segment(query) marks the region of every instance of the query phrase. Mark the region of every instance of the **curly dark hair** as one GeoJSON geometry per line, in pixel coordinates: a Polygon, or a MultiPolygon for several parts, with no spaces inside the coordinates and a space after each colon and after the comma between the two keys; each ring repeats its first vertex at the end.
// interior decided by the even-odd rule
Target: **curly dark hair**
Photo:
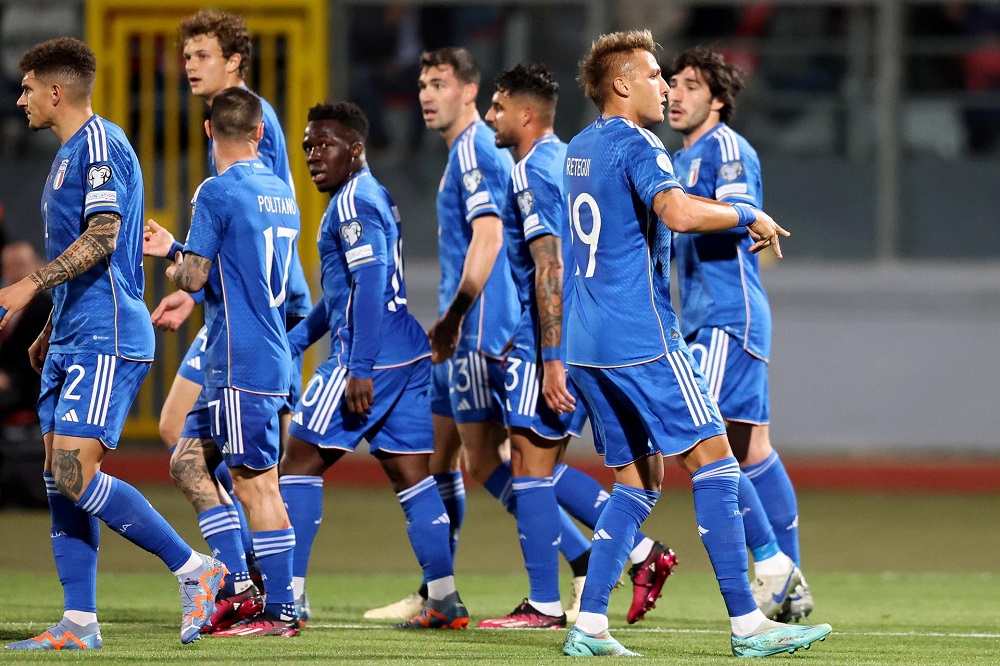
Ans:
{"type": "Polygon", "coordinates": [[[190,39],[203,35],[217,38],[224,57],[228,59],[234,54],[239,54],[241,58],[239,73],[240,79],[247,80],[252,53],[252,45],[249,31],[243,18],[239,15],[212,9],[203,9],[183,20],[179,29],[180,40],[182,44],[190,39]]]}
{"type": "Polygon", "coordinates": [[[474,84],[478,86],[481,81],[481,70],[475,59],[469,51],[461,47],[446,47],[437,50],[423,52],[420,59],[421,70],[434,67],[451,66],[457,78],[465,84],[474,84]]]}
{"type": "Polygon", "coordinates": [[[735,112],[735,102],[737,95],[745,88],[745,77],[741,70],[726,62],[724,56],[719,52],[704,46],[698,46],[686,50],[677,55],[673,61],[670,76],[672,77],[689,67],[698,71],[708,86],[713,97],[724,104],[719,113],[721,122],[728,122],[735,112]]]}
{"type": "Polygon", "coordinates": [[[262,121],[262,105],[258,96],[245,88],[232,87],[224,90],[215,97],[211,107],[209,119],[213,136],[217,139],[230,140],[239,140],[254,134],[262,121]]]}
{"type": "Polygon", "coordinates": [[[366,141],[369,129],[369,122],[363,111],[356,104],[349,102],[338,102],[334,103],[320,103],[309,109],[307,120],[311,121],[334,120],[356,133],[362,142],[366,141]]]}
{"type": "Polygon", "coordinates": [[[69,37],[48,40],[37,44],[23,55],[18,66],[23,73],[34,72],[35,77],[43,80],[54,78],[67,85],[67,89],[76,93],[73,97],[78,100],[91,98],[96,77],[96,59],[92,50],[82,41],[69,37]]]}
{"type": "Polygon", "coordinates": [[[501,71],[495,78],[496,89],[512,96],[517,95],[527,95],[553,104],[557,101],[559,86],[553,75],[544,65],[538,64],[525,65],[519,64],[511,68],[501,71]]]}

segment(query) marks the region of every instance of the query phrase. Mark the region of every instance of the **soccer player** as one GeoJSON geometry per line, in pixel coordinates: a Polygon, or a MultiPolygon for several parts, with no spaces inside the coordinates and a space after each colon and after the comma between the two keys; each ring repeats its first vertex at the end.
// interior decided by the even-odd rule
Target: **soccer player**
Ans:
{"type": "Polygon", "coordinates": [[[91,101],[97,64],[91,49],[75,38],[58,38],[34,46],[20,60],[22,94],[16,103],[26,113],[31,130],[50,129],[61,142],[43,192],[42,207],[48,265],[0,292],[0,327],[42,290],[52,289],[54,306],[48,323],[29,350],[32,366],[43,375],[38,409],[46,452],[44,475],[52,520],[51,537],[56,566],[64,592],[64,614],[59,623],[34,637],[6,645],[9,650],[99,649],[103,645],[96,612],[96,578],[100,520],[127,539],[159,557],[179,579],[183,610],[181,643],[195,641],[213,609],[213,601],[226,572],[221,562],[193,551],[133,486],[100,470],[105,455],[116,448],[128,411],[153,360],[154,336],[143,297],[142,244],[143,184],[139,162],[122,129],[92,112],[91,101]]]}
{"type": "Polygon", "coordinates": [[[316,189],[332,196],[320,229],[319,244],[322,266],[323,298],[307,319],[290,333],[290,342],[302,351],[329,330],[334,340],[330,358],[316,370],[296,408],[281,462],[281,489],[297,538],[293,581],[296,597],[303,597],[310,550],[322,518],[322,474],[365,438],[390,480],[407,518],[407,533],[428,585],[427,604],[398,628],[464,629],[468,624],[468,613],[456,590],[451,553],[448,516],[428,467],[434,441],[429,395],[431,371],[430,350],[424,331],[407,309],[399,212],[386,189],[373,177],[366,160],[367,118],[355,104],[343,103],[315,105],[310,111],[302,145],[316,189]]]}
{"type": "MultiPolygon", "coordinates": [[[[499,74],[486,121],[496,131],[496,146],[512,149],[516,164],[510,178],[502,212],[508,257],[520,300],[521,314],[506,361],[506,395],[517,524],[531,591],[525,602],[505,617],[479,622],[482,628],[545,628],[566,626],[558,592],[558,547],[562,535],[558,497],[553,482],[553,471],[571,436],[578,436],[587,416],[584,408],[576,405],[575,389],[567,384],[564,364],[563,321],[574,294],[572,281],[562,279],[575,270],[562,179],[566,147],[553,132],[559,86],[550,72],[540,65],[518,65],[499,74]]],[[[677,559],[670,550],[639,533],[631,557],[635,593],[627,621],[636,622],[652,607],[677,559]]],[[[607,494],[598,482],[581,472],[561,466],[577,476],[571,481],[580,495],[590,492],[582,506],[592,509],[582,522],[594,527],[607,494]]]]}
{"type": "MultiPolygon", "coordinates": [[[[147,236],[146,251],[150,254],[173,254],[176,262],[166,270],[169,279],[188,293],[206,288],[207,349],[205,355],[205,415],[197,417],[210,423],[210,433],[232,475],[235,492],[246,509],[256,557],[267,588],[264,609],[226,629],[211,632],[217,636],[293,636],[299,633],[291,581],[294,534],[278,489],[279,413],[287,398],[291,374],[291,357],[284,326],[288,271],[300,227],[299,214],[291,189],[257,158],[257,146],[264,132],[260,98],[244,88],[230,88],[216,95],[206,127],[219,175],[202,182],[195,194],[187,245],[179,249],[170,234],[160,227],[147,236]]],[[[189,477],[191,492],[216,501],[214,480],[207,471],[217,466],[218,451],[199,441],[195,453],[184,460],[198,471],[189,477]]]]}
{"type": "Polygon", "coordinates": [[[593,423],[596,444],[607,465],[614,468],[616,483],[598,523],[579,616],[562,647],[565,655],[634,655],[608,633],[607,602],[635,534],[659,497],[665,455],[678,455],[691,475],[698,530],[711,561],[730,617],[732,652],[738,656],[764,656],[805,647],[829,634],[830,626],[800,627],[772,622],[757,607],[746,577],[747,559],[742,519],[737,500],[739,468],[726,439],[724,424],[705,381],[682,338],[669,299],[669,251],[672,232],[710,233],[745,226],[757,240],[749,251],[771,247],[780,258],[779,236],[787,234],[769,216],[747,204],[724,204],[688,197],[675,179],[669,156],[648,126],[661,121],[668,89],[654,54],[657,47],[648,30],[605,34],[596,40],[582,62],[580,79],[585,92],[602,115],[569,142],[564,180],[572,227],[576,293],[567,322],[567,356],[571,377],[593,423]]]}
{"type": "MultiPolygon", "coordinates": [[[[206,328],[202,327],[183,360],[161,410],[160,435],[173,454],[171,466],[172,477],[195,507],[203,536],[231,571],[213,618],[212,628],[219,629],[259,610],[261,601],[256,588],[250,586],[250,571],[256,569],[249,530],[239,502],[232,492],[232,482],[226,466],[222,463],[214,471],[222,484],[217,500],[201,492],[202,446],[214,450],[204,398],[198,400],[204,381],[206,328]],[[233,533],[239,534],[242,546],[237,547],[232,544],[233,533]]],[[[230,87],[245,88],[252,56],[250,35],[243,18],[238,15],[209,9],[197,12],[182,21],[179,31],[188,80],[192,93],[202,98],[210,109],[217,94],[230,87]]],[[[294,191],[283,132],[275,112],[266,100],[262,99],[264,134],[258,145],[258,158],[294,191]]],[[[290,329],[309,312],[311,304],[309,289],[296,251],[291,262],[286,307],[286,328],[290,329]]],[[[179,290],[166,296],[153,313],[153,323],[162,329],[175,330],[190,314],[196,298],[203,299],[203,293],[192,294],[179,290]]],[[[301,387],[301,358],[293,363],[290,397],[282,415],[283,433],[287,430],[290,413],[301,387]]],[[[210,144],[208,158],[211,176],[217,173],[210,144]]]]}
{"type": "MultiPolygon", "coordinates": [[[[706,378],[725,421],[730,444],[741,468],[739,496],[748,545],[754,558],[755,581],[752,587],[758,606],[769,618],[795,622],[811,613],[814,602],[799,568],[798,515],[795,491],[781,461],[769,442],[768,363],[771,340],[771,310],[760,278],[758,256],[749,252],[753,240],[741,230],[708,235],[678,234],[673,245],[679,269],[682,325],[681,331],[706,378]]],[[[762,208],[761,171],[756,152],[745,139],[727,125],[744,82],[741,73],[718,52],[699,46],[678,55],[671,66],[668,116],[669,126],[683,136],[683,148],[673,156],[677,179],[688,193],[728,203],[744,202],[762,208]]]]}

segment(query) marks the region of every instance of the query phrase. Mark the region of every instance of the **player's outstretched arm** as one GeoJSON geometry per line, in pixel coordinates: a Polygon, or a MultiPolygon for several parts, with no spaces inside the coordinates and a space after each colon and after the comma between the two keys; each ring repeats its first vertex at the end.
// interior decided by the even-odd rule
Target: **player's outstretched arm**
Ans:
{"type": "Polygon", "coordinates": [[[778,236],[790,236],[790,233],[779,226],[765,213],[754,208],[748,204],[739,204],[735,205],[712,201],[689,195],[676,187],[658,192],[653,199],[653,210],[670,230],[681,233],[714,233],[741,227],[753,227],[752,234],[757,242],[751,247],[751,252],[757,252],[766,247],[772,247],[776,255],[781,258],[778,236]]]}
{"type": "Polygon", "coordinates": [[[179,288],[190,293],[201,290],[205,285],[208,279],[209,270],[212,264],[211,260],[190,252],[185,253],[177,252],[175,256],[175,263],[168,267],[165,275],[179,288]]]}
{"type": "Polygon", "coordinates": [[[499,217],[492,215],[483,215],[472,220],[473,233],[463,266],[463,271],[457,291],[447,311],[432,326],[427,335],[431,345],[433,363],[441,363],[451,357],[457,345],[463,318],[484,288],[499,254],[503,247],[503,225],[499,217]]]}
{"type": "Polygon", "coordinates": [[[96,214],[88,218],[88,227],[66,250],[52,261],[34,273],[0,291],[0,329],[17,312],[24,308],[34,297],[40,291],[53,288],[77,277],[108,257],[115,251],[118,234],[121,224],[121,217],[115,213],[105,212],[96,214]]]}
{"type": "Polygon", "coordinates": [[[543,361],[542,394],[549,408],[558,413],[573,411],[576,401],[566,388],[565,369],[562,362],[563,270],[561,239],[551,234],[546,234],[530,240],[529,249],[535,265],[535,280],[536,302],[539,315],[541,353],[543,361]]]}

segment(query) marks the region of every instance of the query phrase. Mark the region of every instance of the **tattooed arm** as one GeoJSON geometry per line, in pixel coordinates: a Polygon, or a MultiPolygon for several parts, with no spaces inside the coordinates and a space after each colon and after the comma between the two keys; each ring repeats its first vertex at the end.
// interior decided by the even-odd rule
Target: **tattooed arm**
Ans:
{"type": "Polygon", "coordinates": [[[166,273],[168,278],[179,288],[187,292],[195,292],[201,290],[205,285],[208,279],[209,270],[212,264],[211,260],[190,252],[184,254],[177,252],[175,259],[175,263],[168,268],[166,273]]]}
{"type": "Polygon", "coordinates": [[[12,315],[26,306],[39,291],[53,288],[81,275],[100,262],[108,258],[115,251],[119,230],[121,226],[121,217],[115,213],[99,213],[88,218],[88,228],[60,255],[47,265],[20,281],[0,291],[0,328],[12,315]]]}
{"type": "Polygon", "coordinates": [[[561,357],[563,306],[563,269],[561,241],[558,237],[548,234],[534,238],[529,243],[529,249],[535,265],[535,298],[539,316],[540,344],[543,361],[542,394],[550,409],[558,413],[573,411],[576,399],[567,391],[565,369],[561,357]]]}

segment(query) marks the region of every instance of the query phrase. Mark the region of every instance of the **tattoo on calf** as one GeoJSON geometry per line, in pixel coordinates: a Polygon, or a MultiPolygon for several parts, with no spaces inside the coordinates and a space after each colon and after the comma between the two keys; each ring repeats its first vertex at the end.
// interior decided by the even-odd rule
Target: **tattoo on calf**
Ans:
{"type": "Polygon", "coordinates": [[[214,442],[203,443],[200,439],[190,438],[181,438],[170,462],[170,475],[175,484],[185,495],[198,513],[221,505],[217,486],[206,459],[209,455],[209,446],[216,451],[214,442]]]}

